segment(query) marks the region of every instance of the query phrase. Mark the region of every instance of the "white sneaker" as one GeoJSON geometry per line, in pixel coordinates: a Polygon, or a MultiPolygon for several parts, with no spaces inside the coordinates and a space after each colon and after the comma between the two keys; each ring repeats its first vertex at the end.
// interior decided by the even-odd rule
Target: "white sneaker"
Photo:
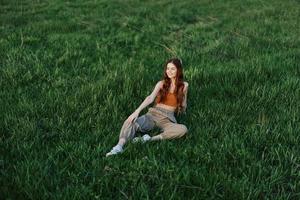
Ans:
{"type": "Polygon", "coordinates": [[[147,134],[146,134],[141,137],[137,137],[133,138],[132,142],[134,143],[138,143],[139,142],[144,143],[150,140],[151,138],[152,137],[147,134]]]}
{"type": "Polygon", "coordinates": [[[118,146],[113,147],[111,151],[106,154],[106,157],[113,155],[115,155],[123,152],[123,148],[117,145],[118,146]]]}
{"type": "Polygon", "coordinates": [[[132,143],[136,143],[141,142],[142,138],[143,137],[135,137],[132,139],[132,143]]]}
{"type": "Polygon", "coordinates": [[[147,134],[143,135],[142,139],[143,137],[143,142],[146,142],[150,140],[151,138],[151,136],[147,134]]]}

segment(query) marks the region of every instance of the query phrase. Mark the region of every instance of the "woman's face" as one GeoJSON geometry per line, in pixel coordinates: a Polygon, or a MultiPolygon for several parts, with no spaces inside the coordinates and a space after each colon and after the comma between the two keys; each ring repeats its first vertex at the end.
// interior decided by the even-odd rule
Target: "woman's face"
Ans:
{"type": "Polygon", "coordinates": [[[172,63],[168,63],[167,66],[166,72],[169,78],[171,79],[176,77],[177,70],[176,66],[172,63]]]}

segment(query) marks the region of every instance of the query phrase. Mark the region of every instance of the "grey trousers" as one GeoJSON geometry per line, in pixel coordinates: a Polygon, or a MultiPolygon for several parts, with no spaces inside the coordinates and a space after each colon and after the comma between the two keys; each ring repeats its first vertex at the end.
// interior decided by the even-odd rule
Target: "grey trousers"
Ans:
{"type": "Polygon", "coordinates": [[[175,117],[174,116],[174,112],[161,108],[157,107],[152,107],[154,108],[149,108],[148,112],[145,114],[137,118],[136,122],[128,123],[124,122],[122,127],[120,133],[119,139],[123,138],[126,142],[134,137],[135,137],[137,131],[144,133],[151,131],[155,126],[159,127],[163,132],[159,134],[162,136],[162,139],[170,139],[179,138],[185,135],[188,131],[187,127],[186,126],[182,124],[178,124],[175,117]]]}

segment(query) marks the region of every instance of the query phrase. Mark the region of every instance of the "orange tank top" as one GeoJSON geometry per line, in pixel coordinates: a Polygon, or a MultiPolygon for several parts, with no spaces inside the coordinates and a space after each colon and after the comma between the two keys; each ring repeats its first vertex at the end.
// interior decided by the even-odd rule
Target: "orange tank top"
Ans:
{"type": "Polygon", "coordinates": [[[177,107],[177,100],[176,95],[177,94],[168,92],[166,97],[164,101],[162,102],[159,97],[159,96],[156,97],[156,101],[154,102],[159,103],[160,103],[171,106],[176,107],[177,107]]]}

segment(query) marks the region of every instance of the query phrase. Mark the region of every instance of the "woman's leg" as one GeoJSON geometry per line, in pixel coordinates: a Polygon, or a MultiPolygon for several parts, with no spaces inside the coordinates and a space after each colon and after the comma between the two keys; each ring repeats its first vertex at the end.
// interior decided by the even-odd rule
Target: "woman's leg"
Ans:
{"type": "Polygon", "coordinates": [[[123,151],[123,147],[128,140],[132,139],[135,135],[137,131],[144,132],[145,132],[149,131],[153,129],[155,125],[155,123],[152,118],[151,115],[147,114],[146,114],[139,117],[138,117],[136,121],[132,123],[128,123],[124,122],[120,132],[119,140],[117,145],[113,147],[111,151],[106,154],[106,156],[109,156],[117,154],[122,152],[123,151]]]}
{"type": "Polygon", "coordinates": [[[151,142],[152,141],[167,139],[172,139],[179,138],[185,135],[188,131],[187,127],[186,126],[182,124],[174,123],[168,120],[163,120],[161,124],[160,125],[163,130],[163,132],[162,133],[151,138],[151,142]]]}
{"type": "Polygon", "coordinates": [[[118,145],[123,146],[124,146],[127,141],[131,139],[135,136],[137,131],[142,132],[146,132],[150,131],[154,128],[155,124],[155,123],[152,118],[149,114],[146,114],[139,117],[138,117],[136,121],[132,123],[128,123],[124,122],[120,132],[119,140],[118,145]]]}
{"type": "Polygon", "coordinates": [[[159,135],[158,135],[151,137],[151,139],[149,140],[153,141],[162,140],[163,139],[160,133],[159,135]]]}

